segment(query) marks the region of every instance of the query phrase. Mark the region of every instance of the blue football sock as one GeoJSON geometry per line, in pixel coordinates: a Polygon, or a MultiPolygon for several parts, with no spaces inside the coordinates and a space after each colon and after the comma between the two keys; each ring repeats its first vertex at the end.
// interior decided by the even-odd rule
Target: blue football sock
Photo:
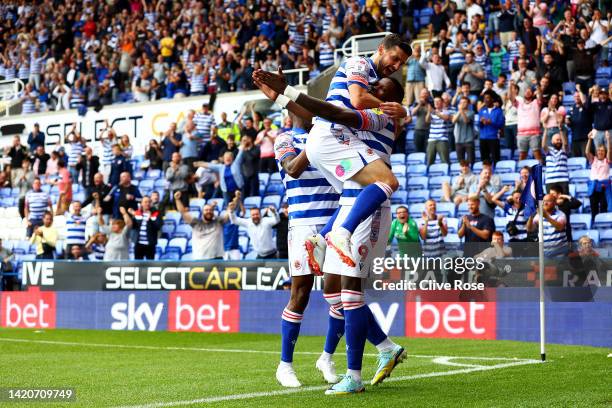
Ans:
{"type": "Polygon", "coordinates": [[[364,301],[364,297],[363,293],[352,291],[348,291],[342,290],[342,298],[344,310],[345,322],[345,330],[347,349],[347,365],[349,370],[361,370],[365,344],[368,331],[368,317],[364,301]]]}
{"type": "Polygon", "coordinates": [[[281,361],[288,363],[291,363],[293,359],[293,355],[296,343],[298,338],[303,315],[291,311],[285,308],[282,315],[281,328],[281,361]]]}
{"type": "Polygon", "coordinates": [[[321,236],[325,237],[332,229],[334,223],[337,217],[341,207],[339,205],[338,207],[328,221],[321,231],[319,232],[321,236]]]}
{"type": "Polygon", "coordinates": [[[360,223],[374,213],[393,193],[392,189],[387,185],[383,183],[377,182],[366,187],[359,193],[345,221],[343,222],[342,227],[344,228],[352,234],[360,223]]]}
{"type": "Polygon", "coordinates": [[[330,313],[328,320],[328,328],[327,335],[325,341],[324,351],[330,354],[334,354],[336,350],[338,344],[345,332],[345,322],[344,318],[333,317],[330,313]]]}

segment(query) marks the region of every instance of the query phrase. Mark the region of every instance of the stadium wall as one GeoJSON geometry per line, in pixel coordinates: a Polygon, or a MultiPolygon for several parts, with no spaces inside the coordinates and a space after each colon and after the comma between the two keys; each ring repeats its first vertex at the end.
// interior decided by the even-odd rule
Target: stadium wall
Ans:
{"type": "MultiPolygon", "coordinates": [[[[288,299],[288,291],[237,290],[209,291],[43,291],[32,285],[26,292],[0,292],[0,326],[45,329],[61,328],[80,329],[167,331],[279,333],[279,316],[288,299]]],[[[539,341],[537,288],[501,288],[495,290],[496,301],[476,302],[440,302],[409,298],[404,292],[368,292],[370,307],[384,330],[394,336],[539,341]]],[[[612,347],[612,288],[600,287],[594,294],[592,302],[547,302],[547,340],[551,343],[612,347]]],[[[325,335],[328,318],[327,307],[319,291],[315,291],[304,317],[302,333],[308,335],[325,335]]]]}

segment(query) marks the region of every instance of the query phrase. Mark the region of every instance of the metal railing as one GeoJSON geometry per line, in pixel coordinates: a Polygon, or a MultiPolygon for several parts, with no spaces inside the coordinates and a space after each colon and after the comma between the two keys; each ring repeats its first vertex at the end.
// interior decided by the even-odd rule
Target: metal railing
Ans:
{"type": "Polygon", "coordinates": [[[305,73],[309,73],[309,69],[307,68],[297,68],[295,69],[283,70],[283,74],[287,75],[290,74],[298,74],[298,81],[297,85],[300,86],[304,86],[306,85],[308,81],[308,76],[306,81],[304,81],[304,75],[305,73]]]}
{"type": "Polygon", "coordinates": [[[14,79],[12,80],[4,80],[0,81],[0,115],[4,114],[5,116],[9,116],[10,112],[10,108],[20,102],[16,98],[19,94],[24,88],[24,83],[19,79],[14,79]]]}
{"type": "Polygon", "coordinates": [[[369,55],[375,52],[380,42],[386,35],[391,34],[390,32],[382,32],[378,33],[366,34],[352,36],[343,43],[342,47],[338,48],[334,51],[334,63],[339,64],[343,58],[348,58],[354,56],[369,55]]]}

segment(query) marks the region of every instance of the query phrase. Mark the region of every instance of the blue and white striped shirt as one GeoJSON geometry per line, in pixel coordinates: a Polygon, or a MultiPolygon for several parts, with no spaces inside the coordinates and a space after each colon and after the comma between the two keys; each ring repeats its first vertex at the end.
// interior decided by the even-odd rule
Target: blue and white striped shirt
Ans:
{"type": "MultiPolygon", "coordinates": [[[[437,219],[433,220],[427,220],[427,227],[426,238],[423,242],[422,248],[424,257],[441,257],[444,253],[444,240],[440,226],[437,219]]],[[[421,219],[420,224],[422,228],[423,222],[421,219]]]]}
{"type": "Polygon", "coordinates": [[[203,93],[205,88],[204,83],[204,74],[193,74],[191,77],[191,82],[190,80],[191,85],[190,92],[193,93],[198,92],[203,93]]]}
{"type": "Polygon", "coordinates": [[[458,50],[465,50],[468,46],[467,41],[460,44],[456,44],[455,42],[451,42],[446,49],[451,48],[455,50],[449,54],[449,66],[461,65],[465,64],[465,57],[463,53],[458,50]]]}
{"type": "Polygon", "coordinates": [[[546,184],[563,183],[569,182],[569,172],[567,163],[568,159],[566,151],[563,148],[558,150],[551,146],[548,148],[548,153],[546,156],[546,184]]]}
{"type": "MultiPolygon", "coordinates": [[[[557,231],[551,223],[546,219],[544,219],[543,230],[544,228],[544,252],[545,256],[553,256],[565,253],[567,249],[567,241],[566,228],[564,228],[560,231],[557,231]]],[[[549,216],[558,222],[565,222],[567,217],[560,211],[556,210],[549,216]]],[[[534,216],[534,223],[539,223],[539,215],[534,216]]]]}
{"type": "Polygon", "coordinates": [[[201,144],[211,139],[211,128],[216,125],[214,116],[212,112],[205,114],[202,112],[198,112],[194,117],[194,122],[196,126],[196,133],[202,137],[201,144]]]}
{"type": "MultiPolygon", "coordinates": [[[[436,114],[432,112],[431,117],[430,132],[428,142],[436,141],[448,141],[448,130],[447,121],[446,121],[436,114]]],[[[443,110],[442,113],[446,114],[450,113],[446,110],[443,110]]]]}
{"type": "Polygon", "coordinates": [[[77,165],[78,161],[84,150],[84,148],[82,144],[78,142],[69,143],[66,147],[67,152],[66,152],[68,157],[67,164],[69,167],[73,167],[77,165]]]}
{"type": "Polygon", "coordinates": [[[516,225],[518,231],[516,235],[510,235],[511,239],[519,240],[523,240],[527,238],[527,226],[526,228],[527,220],[527,216],[526,218],[522,209],[517,217],[516,215],[517,209],[506,202],[504,210],[507,218],[507,222],[514,221],[516,216],[515,226],[516,225]]]}
{"type": "Polygon", "coordinates": [[[95,243],[91,245],[92,253],[90,257],[91,260],[100,261],[104,261],[105,246],[101,244],[95,243]]]}
{"type": "Polygon", "coordinates": [[[113,161],[114,157],[112,150],[112,146],[116,144],[115,140],[104,139],[100,142],[102,143],[103,151],[102,163],[105,165],[111,165],[112,161],[113,161]]]}
{"type": "Polygon", "coordinates": [[[74,245],[85,245],[86,243],[85,234],[86,236],[86,222],[87,218],[81,215],[70,214],[66,218],[66,224],[65,228],[66,234],[65,239],[65,243],[67,246],[74,245]]]}
{"type": "Polygon", "coordinates": [[[141,219],[141,223],[138,235],[138,241],[137,239],[138,244],[148,246],[149,244],[147,231],[147,227],[151,214],[150,212],[142,212],[141,219]]]}
{"type": "MultiPolygon", "coordinates": [[[[315,168],[309,165],[298,179],[289,176],[283,169],[281,163],[286,156],[277,157],[277,164],[285,187],[289,205],[288,209],[290,226],[325,225],[338,206],[339,195],[320,172],[315,168]]],[[[293,146],[297,155],[303,150],[306,142],[307,133],[304,129],[294,128],[276,138],[277,142],[282,142],[283,135],[290,135],[293,139],[293,146]]],[[[278,151],[278,143],[274,151],[278,151]]]]}
{"type": "Polygon", "coordinates": [[[34,220],[39,221],[43,219],[43,216],[48,207],[49,196],[46,192],[42,191],[38,191],[31,190],[26,195],[26,202],[28,207],[29,213],[29,217],[27,218],[31,221],[34,220]]]}
{"type": "Polygon", "coordinates": [[[319,49],[319,67],[324,68],[333,65],[334,61],[334,57],[333,56],[334,52],[334,48],[330,44],[326,42],[321,42],[319,49]]]}

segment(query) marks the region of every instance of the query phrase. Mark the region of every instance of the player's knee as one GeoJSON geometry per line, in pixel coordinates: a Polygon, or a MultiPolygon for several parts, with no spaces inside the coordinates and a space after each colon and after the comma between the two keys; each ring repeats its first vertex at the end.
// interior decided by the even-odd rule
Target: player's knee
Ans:
{"type": "Polygon", "coordinates": [[[310,287],[301,287],[292,293],[290,301],[295,307],[303,310],[308,305],[311,289],[310,287]]]}
{"type": "Polygon", "coordinates": [[[391,188],[392,191],[397,191],[399,187],[399,182],[396,177],[392,174],[390,174],[390,177],[385,177],[386,180],[381,181],[391,188]]]}

